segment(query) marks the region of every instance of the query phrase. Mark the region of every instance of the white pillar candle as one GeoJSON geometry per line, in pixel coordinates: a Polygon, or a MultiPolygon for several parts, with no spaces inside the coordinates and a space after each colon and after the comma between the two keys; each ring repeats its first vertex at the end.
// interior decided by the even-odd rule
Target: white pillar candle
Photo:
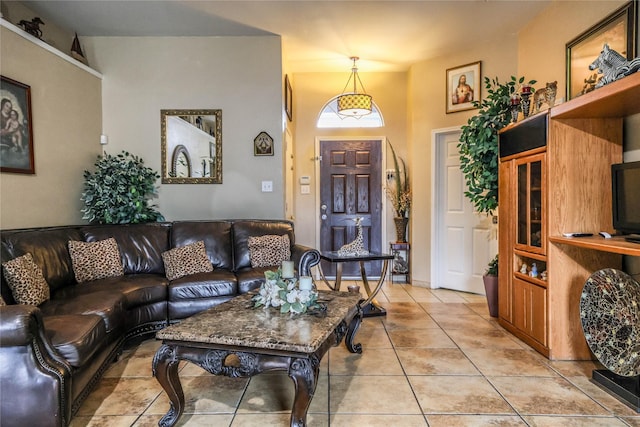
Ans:
{"type": "Polygon", "coordinates": [[[299,289],[302,290],[312,290],[313,288],[313,282],[311,277],[309,276],[301,276],[299,280],[299,289]]]}
{"type": "Polygon", "coordinates": [[[292,261],[283,261],[282,264],[282,277],[285,278],[293,278],[294,276],[294,262],[292,261]]]}

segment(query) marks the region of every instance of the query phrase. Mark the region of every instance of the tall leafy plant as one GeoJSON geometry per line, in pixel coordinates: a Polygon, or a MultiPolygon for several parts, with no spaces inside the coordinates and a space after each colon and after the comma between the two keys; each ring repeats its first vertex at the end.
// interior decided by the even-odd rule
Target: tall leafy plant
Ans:
{"type": "MultiPolygon", "coordinates": [[[[493,214],[498,205],[498,131],[510,123],[511,118],[510,101],[511,96],[518,91],[525,80],[524,76],[517,79],[513,75],[507,83],[500,83],[497,77],[492,80],[485,76],[484,80],[487,96],[480,102],[476,101],[472,102],[476,108],[480,108],[478,114],[470,118],[466,125],[462,127],[462,132],[458,146],[460,154],[461,168],[468,188],[465,195],[472,203],[476,211],[493,214]]],[[[527,83],[532,86],[536,81],[532,80],[527,83]]]]}
{"type": "Polygon", "coordinates": [[[84,171],[85,182],[81,198],[86,206],[82,210],[84,219],[92,223],[109,224],[138,223],[160,221],[164,220],[162,214],[156,210],[156,205],[149,204],[151,198],[157,195],[157,188],[154,184],[161,176],[151,168],[145,166],[142,158],[124,151],[116,156],[107,154],[99,155],[95,165],[95,172],[84,171]]]}

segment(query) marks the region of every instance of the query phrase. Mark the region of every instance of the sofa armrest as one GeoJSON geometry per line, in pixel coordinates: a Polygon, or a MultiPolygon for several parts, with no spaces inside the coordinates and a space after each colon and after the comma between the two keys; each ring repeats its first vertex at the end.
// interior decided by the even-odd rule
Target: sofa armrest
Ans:
{"type": "Polygon", "coordinates": [[[301,276],[311,276],[311,268],[320,262],[320,254],[318,250],[310,247],[298,244],[294,244],[291,249],[291,258],[298,267],[298,274],[301,276]]]}
{"type": "Polygon", "coordinates": [[[0,307],[0,384],[3,396],[0,402],[0,425],[20,425],[65,426],[69,423],[71,414],[71,368],[57,353],[46,336],[41,312],[36,306],[15,304],[0,307]]]}
{"type": "Polygon", "coordinates": [[[28,345],[33,338],[33,328],[37,329],[35,318],[39,309],[34,306],[30,305],[14,304],[0,307],[0,347],[7,347],[28,345]]]}

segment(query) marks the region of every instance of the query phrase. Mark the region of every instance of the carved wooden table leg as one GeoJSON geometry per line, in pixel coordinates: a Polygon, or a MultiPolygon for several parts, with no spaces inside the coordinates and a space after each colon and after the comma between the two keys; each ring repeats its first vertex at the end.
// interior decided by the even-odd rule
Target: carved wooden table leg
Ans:
{"type": "Polygon", "coordinates": [[[170,402],[170,409],[162,418],[158,424],[162,427],[170,427],[175,425],[184,411],[185,403],[184,395],[178,373],[179,360],[176,355],[176,349],[174,346],[162,345],[155,355],[153,360],[152,369],[153,375],[158,381],[168,395],[170,402]]]}
{"type": "Polygon", "coordinates": [[[295,387],[295,394],[292,411],[290,427],[305,427],[307,412],[314,394],[317,384],[319,373],[319,360],[313,357],[309,359],[305,358],[292,359],[288,372],[289,377],[293,380],[295,387]]]}

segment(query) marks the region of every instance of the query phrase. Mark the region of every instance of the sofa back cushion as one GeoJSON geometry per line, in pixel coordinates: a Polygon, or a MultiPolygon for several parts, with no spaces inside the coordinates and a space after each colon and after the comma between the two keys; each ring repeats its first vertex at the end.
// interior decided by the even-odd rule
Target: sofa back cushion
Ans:
{"type": "Polygon", "coordinates": [[[232,232],[231,222],[227,221],[179,221],[173,223],[170,242],[172,248],[181,247],[200,241],[204,241],[207,255],[214,268],[220,268],[229,270],[233,270],[232,232]]]}
{"type": "Polygon", "coordinates": [[[269,235],[278,235],[276,236],[288,235],[291,247],[295,244],[293,223],[285,220],[238,220],[233,223],[234,258],[235,266],[235,271],[245,268],[251,267],[251,259],[248,241],[250,237],[269,235]]]}
{"type": "Polygon", "coordinates": [[[169,249],[170,223],[146,223],[144,224],[128,224],[106,225],[88,226],[80,228],[86,242],[95,242],[112,237],[116,240],[122,258],[122,262],[125,274],[164,274],[164,267],[161,254],[169,249]]]}
{"type": "MultiPolygon", "coordinates": [[[[30,253],[35,264],[39,266],[48,285],[53,295],[55,290],[67,285],[75,284],[75,279],[71,259],[68,251],[67,244],[70,240],[83,240],[83,236],[77,227],[53,227],[49,228],[38,228],[22,230],[2,230],[2,262],[30,253]]],[[[2,294],[6,301],[10,301],[6,292],[7,288],[3,277],[2,294]]]]}

